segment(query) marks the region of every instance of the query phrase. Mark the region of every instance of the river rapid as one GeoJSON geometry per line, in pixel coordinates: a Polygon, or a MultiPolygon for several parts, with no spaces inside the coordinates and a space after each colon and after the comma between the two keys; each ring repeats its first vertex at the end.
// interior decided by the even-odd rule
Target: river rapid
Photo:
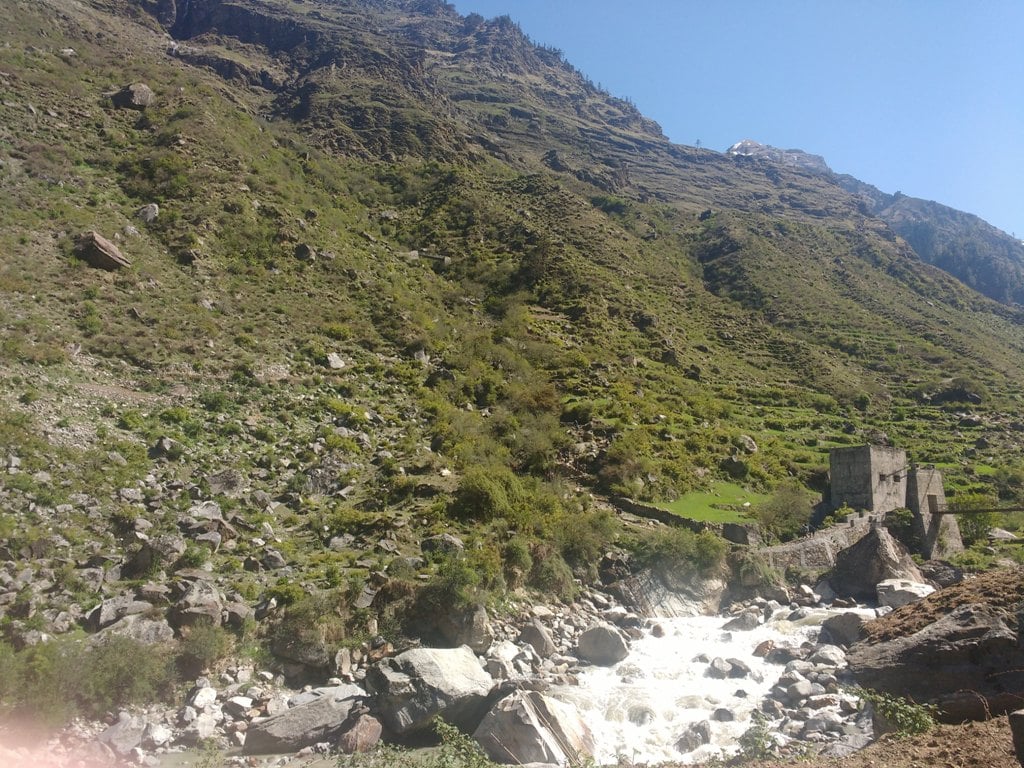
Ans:
{"type": "Polygon", "coordinates": [[[671,761],[690,763],[737,751],[739,737],[753,725],[752,716],[790,667],[753,655],[756,648],[767,640],[778,646],[798,646],[816,641],[823,621],[833,613],[825,609],[795,612],[781,607],[764,623],[749,631],[726,631],[727,617],[699,617],[656,619],[657,631],[648,628],[640,639],[634,641],[628,657],[612,667],[590,667],[579,675],[579,685],[555,687],[551,694],[574,705],[595,736],[597,765],[617,764],[620,759],[637,764],[671,761]],[[680,736],[693,724],[707,721],[710,729],[711,742],[691,751],[675,747],[680,736]],[[750,669],[747,675],[717,679],[709,675],[709,661],[718,658],[739,661],[750,669]]]}

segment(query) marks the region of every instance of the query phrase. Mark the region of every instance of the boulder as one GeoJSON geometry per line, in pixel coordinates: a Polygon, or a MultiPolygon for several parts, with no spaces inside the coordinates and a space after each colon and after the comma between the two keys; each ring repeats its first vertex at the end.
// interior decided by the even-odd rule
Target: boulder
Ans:
{"type": "Polygon", "coordinates": [[[846,653],[851,672],[859,685],[939,707],[941,720],[959,722],[966,719],[983,719],[1019,707],[1020,691],[1024,690],[1024,650],[1019,646],[1017,631],[1009,626],[1006,617],[993,607],[979,604],[961,605],[912,634],[878,642],[860,641],[846,653]]]}
{"type": "Polygon", "coordinates": [[[686,731],[677,740],[674,746],[677,751],[684,754],[695,750],[702,746],[710,743],[711,739],[711,728],[709,722],[705,721],[699,721],[689,725],[686,731]]]}
{"type": "MultiPolygon", "coordinates": [[[[233,468],[227,468],[218,472],[208,475],[207,480],[211,495],[224,495],[233,498],[239,497],[244,491],[245,479],[241,472],[233,468]]],[[[224,519],[218,505],[218,514],[216,519],[224,519]]]]}
{"type": "Polygon", "coordinates": [[[846,661],[845,653],[843,649],[835,645],[830,645],[826,644],[819,647],[809,656],[808,661],[812,664],[823,666],[836,667],[845,665],[846,661]]]}
{"type": "Polygon", "coordinates": [[[760,613],[752,611],[745,611],[727,622],[722,628],[727,631],[750,631],[757,628],[760,624],[760,613]]]}
{"type": "Polygon", "coordinates": [[[483,669],[470,647],[464,646],[454,649],[439,649],[419,648],[406,651],[394,657],[384,659],[368,669],[365,680],[368,690],[375,698],[375,711],[380,714],[385,725],[397,735],[404,736],[427,728],[435,717],[441,716],[448,722],[467,731],[476,727],[484,713],[484,709],[493,681],[483,669]]]}
{"type": "Polygon", "coordinates": [[[169,613],[168,619],[173,626],[178,629],[199,624],[208,624],[214,626],[220,626],[223,618],[223,606],[219,591],[215,586],[204,581],[179,581],[179,586],[184,589],[184,593],[175,604],[169,613]]]}
{"type": "Polygon", "coordinates": [[[866,621],[865,617],[855,612],[846,612],[835,616],[831,616],[823,622],[820,635],[822,641],[829,641],[840,646],[849,646],[863,637],[863,628],[866,621]]]}
{"type": "Polygon", "coordinates": [[[149,203],[149,204],[142,206],[135,211],[135,216],[145,223],[151,223],[156,220],[159,214],[159,205],[156,203],[149,203]]]}
{"type": "Polygon", "coordinates": [[[883,527],[874,527],[856,543],[837,554],[835,567],[829,577],[829,583],[837,595],[867,601],[877,599],[876,586],[888,579],[901,579],[923,583],[923,576],[911,558],[908,550],[883,527]]]}
{"type": "Polygon", "coordinates": [[[437,552],[447,554],[456,554],[464,551],[465,546],[461,539],[451,534],[442,534],[425,538],[421,543],[421,551],[425,554],[437,552]]]}
{"type": "Polygon", "coordinates": [[[108,626],[97,634],[91,639],[98,642],[112,635],[126,637],[146,645],[154,645],[169,642],[175,638],[174,630],[164,618],[151,618],[143,614],[130,614],[108,626]]]}
{"type": "Polygon", "coordinates": [[[550,632],[538,621],[535,619],[528,624],[524,626],[519,635],[518,642],[530,645],[540,658],[549,658],[556,650],[556,646],[550,632]]]}
{"type": "Polygon", "coordinates": [[[137,551],[128,559],[123,568],[123,572],[126,577],[139,577],[155,570],[169,566],[177,560],[184,552],[186,548],[185,538],[177,534],[162,534],[145,541],[137,551]]]}
{"type": "Polygon", "coordinates": [[[349,717],[343,726],[337,741],[337,749],[344,754],[350,754],[368,752],[376,746],[381,738],[383,730],[382,724],[378,719],[367,713],[362,713],[354,717],[349,717]]]}
{"type": "Polygon", "coordinates": [[[88,627],[94,631],[102,629],[130,615],[143,614],[154,607],[148,602],[137,600],[130,595],[121,595],[103,601],[88,614],[86,621],[88,627]]]}
{"type": "Polygon", "coordinates": [[[936,590],[929,584],[901,579],[888,579],[879,583],[876,587],[879,605],[894,608],[898,608],[920,600],[936,590]]]}
{"type": "Polygon", "coordinates": [[[74,250],[77,257],[85,261],[91,266],[109,271],[114,271],[131,265],[131,263],[113,243],[94,231],[88,231],[80,236],[77,241],[74,250]]]}
{"type": "Polygon", "coordinates": [[[316,743],[335,740],[340,734],[353,708],[366,704],[365,694],[359,687],[352,685],[342,685],[335,688],[321,689],[311,700],[264,719],[251,722],[248,727],[243,752],[248,755],[293,752],[316,743]]]}
{"type": "Polygon", "coordinates": [[[147,724],[146,718],[139,716],[133,716],[126,712],[121,712],[117,722],[110,726],[98,735],[97,740],[108,747],[121,757],[128,756],[133,749],[141,745],[147,724]]]}
{"type": "Polygon", "coordinates": [[[475,653],[485,653],[493,641],[494,636],[486,609],[481,603],[464,609],[454,609],[437,617],[437,628],[446,641],[454,646],[468,645],[475,653]]]}
{"type": "Polygon", "coordinates": [[[604,666],[610,666],[624,659],[628,654],[628,647],[625,640],[616,628],[607,624],[598,624],[587,629],[579,637],[577,643],[577,653],[580,658],[597,665],[604,666]]]}
{"type": "Polygon", "coordinates": [[[486,715],[473,735],[491,759],[501,763],[518,765],[532,762],[561,764],[577,764],[593,756],[594,737],[573,707],[533,691],[517,691],[497,703],[486,715]]]}
{"type": "Polygon", "coordinates": [[[110,97],[114,107],[139,110],[144,110],[154,102],[155,95],[151,88],[144,83],[139,82],[126,85],[110,97]]]}

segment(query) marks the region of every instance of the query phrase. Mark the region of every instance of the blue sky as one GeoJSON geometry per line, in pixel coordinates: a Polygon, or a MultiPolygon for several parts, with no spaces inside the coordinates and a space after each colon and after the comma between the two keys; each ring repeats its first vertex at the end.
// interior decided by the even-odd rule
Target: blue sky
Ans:
{"type": "Polygon", "coordinates": [[[933,200],[976,214],[1024,240],[1024,2],[1017,0],[701,0],[453,0],[459,13],[477,12],[488,18],[509,14],[534,41],[560,48],[572,64],[616,96],[630,98],[646,115],[658,121],[671,141],[722,150],[742,138],[823,155],[834,171],[851,174],[884,190],[933,200]]]}

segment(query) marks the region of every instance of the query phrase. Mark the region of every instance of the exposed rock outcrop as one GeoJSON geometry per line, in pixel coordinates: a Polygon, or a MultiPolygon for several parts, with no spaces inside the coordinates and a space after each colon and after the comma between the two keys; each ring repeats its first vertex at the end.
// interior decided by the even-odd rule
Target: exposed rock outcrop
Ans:
{"type": "Polygon", "coordinates": [[[1002,713],[1018,707],[1024,692],[1024,650],[1019,646],[1017,629],[1010,626],[1005,615],[988,605],[974,604],[959,607],[908,636],[899,636],[879,642],[861,641],[850,648],[848,659],[851,670],[860,685],[939,706],[943,719],[953,722],[969,719],[983,719],[990,714],[1002,713]]]}
{"type": "Polygon", "coordinates": [[[900,579],[923,583],[924,579],[905,547],[884,528],[876,526],[857,542],[837,555],[835,567],[829,577],[829,582],[836,595],[866,601],[877,600],[877,585],[888,579],[900,579]]]}

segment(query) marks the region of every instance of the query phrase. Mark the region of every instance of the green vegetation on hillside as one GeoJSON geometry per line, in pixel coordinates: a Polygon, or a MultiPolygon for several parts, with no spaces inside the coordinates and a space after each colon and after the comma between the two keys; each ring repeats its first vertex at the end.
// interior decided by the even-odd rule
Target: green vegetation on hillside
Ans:
{"type": "MultiPolygon", "coordinates": [[[[670,144],[631,104],[602,92],[552,51],[533,46],[509,20],[463,19],[442,4],[379,3],[308,6],[275,0],[183,17],[172,56],[160,24],[137,3],[101,0],[74,6],[2,0],[7,24],[0,54],[0,382],[0,555],[21,580],[18,606],[0,619],[6,637],[52,629],[62,612],[79,622],[114,590],[135,590],[148,579],[178,583],[208,564],[218,589],[236,603],[269,605],[254,642],[270,646],[300,624],[332,645],[360,645],[374,621],[396,643],[422,628],[408,618],[483,601],[495,609],[510,590],[529,589],[570,600],[609,547],[630,548],[639,561],[710,573],[723,566],[725,550],[707,535],[626,529],[601,500],[609,494],[656,502],[684,517],[743,522],[746,500],[774,536],[793,534],[791,511],[827,489],[827,449],[887,439],[943,469],[955,494],[990,493],[1019,502],[1024,474],[1019,432],[1024,343],[1020,315],[917,260],[907,245],[830,178],[670,144]],[[76,256],[76,238],[91,229],[114,241],[133,265],[115,272],[93,268],[76,256]],[[150,84],[155,102],[140,110],[115,107],[110,95],[132,81],[150,84]],[[421,551],[423,540],[445,534],[462,538],[462,552],[421,551]],[[149,562],[147,543],[169,539],[183,546],[149,562]],[[376,587],[369,607],[353,607],[369,583],[376,587]],[[160,213],[148,223],[137,212],[154,202],[160,213]],[[209,521],[212,500],[226,525],[209,521]]],[[[80,705],[89,710],[118,703],[99,693],[80,705]]],[[[1,648],[24,665],[43,652],[1,648]]],[[[197,666],[216,656],[210,647],[192,650],[197,666]]]]}

